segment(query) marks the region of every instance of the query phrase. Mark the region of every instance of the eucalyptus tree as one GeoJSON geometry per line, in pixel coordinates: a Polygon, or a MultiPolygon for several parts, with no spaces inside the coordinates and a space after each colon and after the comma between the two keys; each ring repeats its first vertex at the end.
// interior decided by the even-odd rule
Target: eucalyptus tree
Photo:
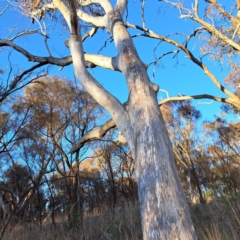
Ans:
{"type": "Polygon", "coordinates": [[[29,60],[43,65],[50,64],[65,66],[73,63],[75,76],[86,91],[103,107],[110,113],[112,119],[101,127],[93,129],[89,134],[84,135],[76,145],[72,148],[71,152],[76,152],[89,138],[98,137],[104,135],[107,129],[117,126],[126,139],[129,145],[136,164],[136,179],[138,186],[138,191],[144,239],[197,239],[191,219],[185,195],[177,173],[170,140],[157,101],[157,94],[159,87],[151,82],[146,70],[146,66],[140,58],[132,40],[123,22],[123,16],[126,11],[128,0],[118,0],[114,6],[109,0],[66,1],[62,0],[44,1],[24,1],[10,2],[20,9],[23,13],[39,23],[43,18],[53,17],[54,13],[56,17],[62,17],[64,25],[70,29],[70,36],[66,44],[70,49],[71,56],[59,58],[53,57],[48,47],[47,43],[49,36],[43,31],[44,37],[49,56],[45,57],[36,56],[27,51],[9,39],[0,39],[0,47],[8,46],[22,54],[29,60]],[[129,90],[128,101],[124,104],[111,94],[87,71],[87,67],[93,67],[98,66],[122,72],[129,90]],[[82,42],[89,36],[93,37],[98,28],[104,28],[112,36],[118,56],[112,57],[101,56],[96,54],[88,54],[84,52],[82,42]],[[79,25],[79,20],[92,26],[91,30],[82,37],[79,25]]]}

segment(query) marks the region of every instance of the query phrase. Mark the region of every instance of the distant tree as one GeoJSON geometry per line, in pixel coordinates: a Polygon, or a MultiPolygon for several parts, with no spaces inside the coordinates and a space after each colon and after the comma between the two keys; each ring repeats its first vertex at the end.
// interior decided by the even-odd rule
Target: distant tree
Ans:
{"type": "Polygon", "coordinates": [[[180,102],[175,101],[170,103],[161,105],[161,110],[169,132],[170,138],[172,142],[175,159],[179,173],[183,177],[182,181],[187,184],[186,189],[189,202],[192,203],[194,196],[194,192],[198,191],[197,192],[198,197],[201,203],[205,203],[198,175],[196,170],[197,166],[197,162],[195,162],[196,156],[201,153],[204,148],[205,140],[200,134],[198,129],[199,119],[201,118],[201,114],[199,110],[188,101],[180,102]]]}
{"type": "Polygon", "coordinates": [[[234,195],[238,193],[240,188],[239,183],[240,154],[239,150],[240,138],[240,127],[239,123],[228,123],[221,118],[217,118],[215,122],[206,123],[205,126],[206,130],[210,136],[211,142],[208,147],[208,151],[210,155],[209,161],[211,165],[211,180],[209,184],[214,194],[219,195],[234,195]]]}
{"type": "Polygon", "coordinates": [[[33,222],[39,221],[40,226],[41,228],[41,219],[42,211],[45,207],[46,201],[42,190],[40,186],[35,186],[34,191],[29,191],[31,188],[31,181],[29,180],[33,178],[31,171],[28,167],[17,163],[15,163],[12,167],[8,168],[4,173],[2,177],[3,181],[1,184],[0,188],[4,193],[6,206],[8,207],[8,218],[5,226],[10,222],[11,218],[24,221],[35,221],[33,222]],[[14,213],[14,218],[11,217],[14,213]],[[24,199],[26,199],[22,205],[24,199]]]}
{"type": "Polygon", "coordinates": [[[55,165],[60,173],[65,178],[68,189],[68,199],[71,212],[69,216],[70,225],[74,225],[80,213],[78,203],[80,202],[79,181],[79,165],[83,155],[87,150],[87,146],[84,148],[74,156],[69,154],[69,150],[76,139],[81,138],[89,129],[93,128],[101,113],[101,109],[97,103],[84,91],[71,82],[64,79],[61,80],[55,77],[52,78],[48,77],[37,81],[32,85],[26,88],[25,95],[14,105],[19,107],[26,108],[31,104],[31,120],[28,126],[29,131],[28,133],[31,137],[32,141],[37,143],[38,141],[49,142],[45,149],[54,151],[58,160],[56,163],[51,160],[52,170],[55,165]],[[72,220],[72,214],[76,215],[72,220]],[[38,135],[40,139],[36,139],[38,135]]]}
{"type": "MultiPolygon", "coordinates": [[[[17,197],[15,204],[17,208],[16,212],[24,215],[23,210],[27,207],[30,200],[34,197],[39,203],[36,209],[39,213],[39,222],[41,227],[42,221],[42,217],[45,206],[41,203],[42,193],[42,185],[49,180],[48,177],[52,174],[58,172],[65,181],[68,191],[68,202],[71,207],[71,211],[76,216],[73,220],[70,219],[71,225],[78,223],[79,211],[79,204],[81,197],[79,190],[79,168],[77,167],[84,158],[84,155],[88,148],[87,144],[75,155],[69,154],[69,150],[77,139],[82,137],[87,131],[95,126],[102,113],[101,107],[84,91],[78,87],[72,82],[54,77],[46,77],[34,82],[25,89],[24,94],[17,98],[10,108],[15,113],[12,117],[18,123],[21,119],[24,124],[20,126],[18,130],[15,134],[15,145],[11,148],[8,147],[5,161],[11,162],[10,168],[14,169],[20,161],[29,172],[24,187],[24,191],[12,187],[8,184],[6,191],[13,192],[17,197]]],[[[7,133],[11,136],[13,129],[7,133]]]]}
{"type": "Polygon", "coordinates": [[[136,189],[136,183],[134,178],[135,170],[135,163],[131,155],[130,148],[126,145],[122,144],[115,140],[116,136],[115,131],[110,131],[107,136],[96,144],[98,146],[93,156],[95,159],[95,161],[98,166],[101,176],[105,182],[107,195],[107,205],[114,213],[115,207],[125,203],[134,202],[137,200],[136,189]]]}

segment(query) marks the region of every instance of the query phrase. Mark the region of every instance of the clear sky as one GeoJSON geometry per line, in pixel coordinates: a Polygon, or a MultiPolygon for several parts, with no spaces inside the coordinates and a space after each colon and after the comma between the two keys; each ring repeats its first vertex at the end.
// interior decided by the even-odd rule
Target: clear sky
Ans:
{"type": "MultiPolygon", "coordinates": [[[[203,71],[189,60],[185,58],[185,54],[180,53],[177,59],[173,59],[173,55],[167,56],[160,61],[155,72],[155,77],[153,80],[153,66],[148,69],[149,76],[154,82],[160,85],[160,88],[168,91],[170,96],[176,96],[180,93],[186,95],[192,95],[205,93],[222,97],[224,96],[214,85],[209,78],[204,75],[203,71]]],[[[187,34],[191,33],[198,25],[190,20],[179,19],[177,10],[170,8],[162,8],[162,4],[155,0],[148,0],[145,4],[145,17],[146,27],[161,35],[167,35],[172,33],[181,32],[187,34]]],[[[128,94],[127,88],[125,82],[121,73],[108,70],[97,67],[89,71],[106,89],[116,96],[123,102],[127,100],[128,94]]],[[[36,23],[32,24],[29,18],[22,16],[14,6],[9,6],[9,8],[0,18],[0,38],[4,39],[8,36],[9,32],[15,28],[28,29],[36,29],[40,26],[36,23]]],[[[65,56],[69,54],[69,50],[63,45],[69,34],[68,30],[64,30],[59,17],[58,20],[45,22],[48,27],[49,41],[49,46],[54,57],[65,56]]],[[[33,64],[28,62],[26,58],[15,52],[11,52],[10,48],[1,49],[0,67],[4,70],[9,69],[8,55],[11,53],[10,58],[13,65],[13,74],[22,70],[33,64]]],[[[42,36],[28,35],[18,39],[14,42],[24,48],[32,54],[42,56],[48,56],[42,36]]],[[[142,37],[138,37],[133,39],[141,59],[148,64],[155,60],[154,50],[160,41],[142,37]]],[[[109,37],[105,30],[99,30],[97,34],[93,38],[89,38],[84,44],[85,51],[88,53],[97,53],[104,44],[104,40],[109,37]]],[[[130,0],[128,10],[128,22],[142,26],[141,20],[142,16],[141,9],[142,3],[139,1],[130,0]]],[[[212,104],[203,104],[198,107],[203,113],[203,118],[211,118],[219,112],[220,103],[213,102],[212,104]]],[[[205,59],[205,62],[222,83],[228,69],[222,69],[216,64],[205,59]]],[[[51,67],[50,74],[53,74],[74,79],[73,74],[72,65],[59,72],[59,67],[51,67]]],[[[100,54],[108,56],[116,56],[116,51],[113,42],[108,42],[106,48],[103,48],[100,54]]],[[[175,48],[165,43],[161,43],[158,47],[155,53],[156,57],[175,48]]],[[[199,57],[199,51],[198,46],[194,47],[194,40],[190,49],[199,57]]],[[[0,12],[7,5],[7,1],[0,1],[0,12]]],[[[133,30],[129,30],[132,36],[140,31],[133,30]]],[[[166,98],[166,93],[160,93],[158,97],[166,98]]],[[[183,41],[183,37],[174,37],[175,40],[183,41]]],[[[201,100],[200,102],[210,102],[212,100],[201,100]]],[[[15,31],[8,38],[14,35],[15,31]]],[[[194,102],[196,105],[199,101],[194,102]]]]}

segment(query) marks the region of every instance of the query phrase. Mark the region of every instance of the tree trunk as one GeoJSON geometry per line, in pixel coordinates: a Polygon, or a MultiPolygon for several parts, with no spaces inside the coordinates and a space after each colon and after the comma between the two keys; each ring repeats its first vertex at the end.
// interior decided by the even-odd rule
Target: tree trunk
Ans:
{"type": "Polygon", "coordinates": [[[203,196],[199,181],[194,165],[192,159],[190,159],[192,168],[192,172],[195,180],[196,182],[197,187],[199,195],[199,199],[201,204],[205,204],[206,202],[203,196]]]}
{"type": "Polygon", "coordinates": [[[187,186],[187,190],[189,198],[189,203],[192,204],[193,202],[193,195],[192,191],[191,176],[191,172],[189,168],[187,169],[186,170],[186,174],[187,186]]]}
{"type": "Polygon", "coordinates": [[[73,14],[71,19],[72,35],[69,40],[69,44],[73,61],[75,75],[82,85],[95,99],[100,104],[108,110],[118,127],[129,143],[134,158],[136,162],[136,178],[138,185],[138,191],[142,221],[143,235],[143,240],[168,240],[175,239],[188,240],[197,239],[191,219],[187,202],[182,186],[178,177],[173,157],[172,148],[164,122],[157,102],[156,91],[158,91],[158,87],[152,83],[149,79],[144,65],[140,59],[134,46],[132,40],[125,27],[122,20],[122,16],[127,1],[123,0],[118,0],[116,8],[107,13],[107,18],[104,22],[108,30],[113,36],[118,54],[116,63],[126,79],[129,91],[129,99],[125,106],[121,105],[119,101],[110,94],[87,72],[85,67],[81,35],[78,31],[78,26],[75,8],[72,6],[73,14]]]}
{"type": "Polygon", "coordinates": [[[156,101],[156,97],[150,96],[148,100],[146,97],[138,99],[141,103],[136,105],[135,109],[132,109],[131,114],[133,128],[131,131],[132,140],[130,145],[136,162],[136,175],[138,186],[138,191],[143,231],[143,239],[147,240],[172,239],[180,239],[184,240],[191,239],[196,239],[193,224],[192,224],[184,191],[178,177],[172,152],[172,147],[160,112],[156,101]]]}
{"type": "Polygon", "coordinates": [[[105,160],[108,166],[108,170],[106,170],[110,172],[108,173],[107,171],[107,173],[109,180],[109,184],[111,192],[112,197],[110,197],[110,205],[112,213],[115,214],[115,210],[117,199],[116,187],[115,182],[113,170],[111,162],[111,158],[110,153],[105,160]]]}
{"type": "Polygon", "coordinates": [[[82,240],[86,239],[85,238],[84,233],[83,222],[84,224],[83,219],[84,215],[83,200],[81,190],[81,185],[80,172],[79,174],[80,169],[78,166],[77,181],[77,194],[78,210],[78,218],[79,224],[80,236],[82,240]]]}
{"type": "Polygon", "coordinates": [[[71,185],[70,183],[71,189],[71,198],[69,202],[68,222],[68,228],[76,230],[78,226],[79,222],[78,223],[79,218],[78,213],[78,192],[77,194],[78,188],[78,183],[77,176],[73,169],[70,169],[70,175],[71,185]]]}
{"type": "Polygon", "coordinates": [[[176,239],[180,239],[184,240],[193,239],[197,239],[191,219],[188,206],[184,192],[180,181],[177,172],[172,151],[172,146],[158,105],[155,91],[157,90],[154,85],[150,82],[144,66],[138,55],[131,39],[122,22],[121,15],[114,10],[108,14],[109,24],[108,29],[111,29],[118,52],[119,65],[126,79],[129,89],[129,96],[127,110],[129,118],[129,122],[125,121],[125,125],[116,123],[126,138],[132,151],[133,157],[136,162],[136,178],[138,186],[138,191],[143,232],[143,240],[176,239]]]}

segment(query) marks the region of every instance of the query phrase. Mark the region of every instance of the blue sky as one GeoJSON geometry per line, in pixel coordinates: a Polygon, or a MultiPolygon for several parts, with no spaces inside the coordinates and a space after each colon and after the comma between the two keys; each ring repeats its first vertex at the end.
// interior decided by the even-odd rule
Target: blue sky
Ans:
{"type": "MultiPolygon", "coordinates": [[[[148,69],[149,77],[163,89],[168,91],[170,96],[175,96],[179,94],[192,95],[205,93],[222,97],[224,96],[214,85],[209,78],[204,75],[203,71],[189,60],[185,58],[185,54],[180,53],[178,57],[179,62],[176,66],[176,60],[170,55],[162,59],[155,73],[155,79],[152,78],[153,66],[148,69]]],[[[159,9],[162,4],[156,0],[146,1],[145,8],[145,15],[146,27],[161,35],[167,35],[172,33],[181,32],[188,34],[198,25],[190,20],[179,19],[177,10],[170,8],[163,8],[159,9]]],[[[117,97],[123,102],[127,100],[128,92],[125,81],[121,73],[109,70],[97,68],[88,71],[110,92],[117,97]]],[[[69,54],[69,50],[63,45],[69,34],[67,30],[65,32],[59,20],[55,22],[46,22],[49,27],[49,46],[52,51],[52,55],[56,57],[65,56],[69,54]]],[[[37,24],[31,24],[30,19],[23,16],[11,7],[4,15],[0,16],[0,38],[5,38],[8,34],[7,29],[13,29],[13,27],[34,29],[39,27],[37,24]]],[[[28,36],[20,38],[15,42],[33,54],[43,56],[48,55],[44,45],[42,36],[28,35],[28,36]]],[[[133,39],[141,59],[146,63],[150,63],[154,61],[154,55],[153,50],[159,42],[156,40],[141,37],[133,39]]],[[[97,53],[99,49],[103,46],[105,39],[109,37],[105,30],[99,30],[95,37],[87,40],[84,44],[85,51],[89,53],[97,53]]],[[[141,2],[131,0],[129,4],[128,22],[142,26],[141,17],[141,2]]],[[[212,104],[203,104],[198,107],[203,113],[203,118],[212,119],[214,115],[219,113],[220,103],[213,102],[212,104]]],[[[28,62],[26,58],[12,51],[11,60],[14,65],[14,72],[20,71],[28,66],[34,64],[28,62]]],[[[74,79],[73,74],[72,66],[66,67],[60,72],[58,67],[51,67],[50,73],[74,79]]],[[[221,70],[217,64],[205,60],[210,68],[221,81],[223,84],[224,76],[226,69],[221,70]]],[[[8,66],[7,57],[11,48],[6,48],[1,51],[0,67],[6,70],[8,66]]],[[[108,56],[116,56],[116,51],[113,43],[108,42],[107,47],[102,50],[100,54],[108,56]]],[[[175,48],[165,43],[161,43],[156,52],[156,57],[175,48]]],[[[0,12],[7,5],[7,1],[0,1],[0,12]]],[[[192,51],[198,56],[200,49],[192,47],[192,51]]],[[[129,30],[132,35],[139,32],[135,30],[129,30]]],[[[201,102],[211,102],[211,100],[201,100],[201,102]]],[[[161,93],[159,96],[166,97],[165,93],[161,93]]],[[[181,41],[180,37],[176,39],[181,41]]],[[[196,105],[199,101],[194,102],[196,105]]]]}

